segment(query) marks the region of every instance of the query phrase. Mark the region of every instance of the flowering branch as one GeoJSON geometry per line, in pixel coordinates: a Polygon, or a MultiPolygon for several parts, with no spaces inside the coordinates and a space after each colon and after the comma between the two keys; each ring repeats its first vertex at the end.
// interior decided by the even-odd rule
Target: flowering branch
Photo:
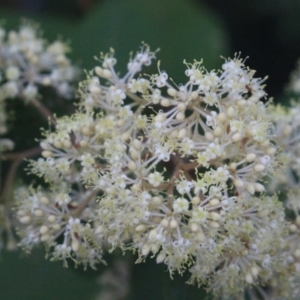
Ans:
{"type": "MultiPolygon", "coordinates": [[[[224,60],[221,70],[206,71],[201,61],[185,62],[186,83],[176,85],[165,71],[158,70],[156,74],[145,76],[141,69],[151,64],[156,55],[145,43],[127,65],[127,72],[122,76],[115,69],[116,61],[113,50],[106,54],[101,53],[97,66],[87,74],[87,78],[79,86],[80,103],[75,114],[55,119],[50,111],[38,101],[38,86],[52,86],[57,92],[66,96],[70,93],[70,83],[76,72],[65,55],[67,46],[57,41],[47,47],[30,26],[24,26],[16,35],[16,41],[27,45],[19,49],[30,49],[26,42],[40,42],[42,50],[37,56],[47,53],[51,62],[44,72],[38,62],[30,77],[19,65],[8,65],[3,73],[5,79],[0,85],[5,97],[21,97],[36,108],[42,116],[51,121],[54,128],[45,132],[39,147],[17,153],[2,152],[1,159],[12,160],[1,197],[6,204],[17,168],[23,158],[29,158],[41,152],[41,157],[28,163],[30,172],[44,180],[50,188],[22,186],[16,190],[16,216],[21,246],[28,250],[41,243],[49,249],[51,260],[62,260],[66,266],[70,258],[77,264],[94,268],[102,259],[103,250],[107,248],[111,251],[117,248],[138,253],[138,263],[154,256],[157,263],[165,263],[172,277],[173,272],[191,272],[189,283],[206,284],[216,297],[240,299],[248,288],[250,297],[263,296],[296,299],[300,292],[297,286],[300,276],[300,215],[299,192],[300,163],[299,154],[300,106],[293,102],[291,110],[265,103],[264,79],[254,77],[255,71],[248,68],[239,56],[224,60]],[[287,192],[284,204],[278,200],[276,194],[279,185],[287,192]],[[291,211],[295,218],[285,217],[285,209],[291,211]]],[[[20,52],[29,66],[34,53],[20,52]]],[[[9,142],[2,140],[0,149],[9,149],[9,142]]],[[[2,133],[6,131],[3,116],[0,128],[2,133]]],[[[3,42],[8,52],[11,44],[3,42]]]]}

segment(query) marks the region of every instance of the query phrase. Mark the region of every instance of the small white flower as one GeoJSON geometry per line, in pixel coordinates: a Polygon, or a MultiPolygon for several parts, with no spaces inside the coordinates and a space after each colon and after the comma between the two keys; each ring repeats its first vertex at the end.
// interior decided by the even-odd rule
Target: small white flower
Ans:
{"type": "Polygon", "coordinates": [[[155,187],[158,187],[164,180],[163,176],[160,174],[162,173],[160,173],[156,171],[156,172],[149,174],[148,178],[148,182],[155,187]]]}
{"type": "Polygon", "coordinates": [[[169,75],[165,72],[164,71],[160,72],[160,74],[155,76],[154,78],[153,76],[153,80],[156,86],[160,88],[165,86],[167,82],[168,76],[169,75]]]}
{"type": "Polygon", "coordinates": [[[19,78],[21,73],[20,72],[19,68],[14,66],[9,66],[11,67],[8,67],[5,73],[6,78],[9,80],[13,80],[13,81],[18,79],[19,78]]]}
{"type": "Polygon", "coordinates": [[[71,202],[71,198],[68,194],[64,193],[59,193],[61,194],[58,194],[55,200],[56,203],[61,206],[64,205],[66,205],[70,203],[71,202]]]}
{"type": "Polygon", "coordinates": [[[155,147],[155,155],[161,160],[165,161],[169,161],[170,159],[171,151],[168,145],[169,144],[160,145],[160,144],[155,147]]]}
{"type": "Polygon", "coordinates": [[[189,207],[189,203],[187,199],[183,198],[178,198],[174,201],[173,206],[173,208],[174,212],[179,213],[181,213],[187,211],[189,207]]]}
{"type": "Polygon", "coordinates": [[[190,181],[185,180],[181,180],[176,184],[176,188],[181,195],[182,193],[182,195],[186,193],[189,193],[193,185],[194,184],[190,181]]]}

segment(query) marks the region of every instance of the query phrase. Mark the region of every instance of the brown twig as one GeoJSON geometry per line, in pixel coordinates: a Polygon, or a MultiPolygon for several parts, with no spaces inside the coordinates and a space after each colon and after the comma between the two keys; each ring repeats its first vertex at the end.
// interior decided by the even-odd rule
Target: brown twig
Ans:
{"type": "Polygon", "coordinates": [[[56,121],[52,113],[48,110],[49,109],[40,102],[35,99],[29,102],[29,103],[38,110],[42,117],[43,116],[46,120],[50,120],[50,121],[52,125],[56,125],[56,121]]]}
{"type": "Polygon", "coordinates": [[[74,212],[72,212],[72,215],[74,218],[78,218],[84,210],[90,201],[97,195],[98,191],[96,190],[95,190],[89,195],[88,196],[88,197],[81,202],[74,212]]]}
{"type": "Polygon", "coordinates": [[[12,161],[4,183],[2,192],[0,198],[0,202],[5,203],[8,201],[10,192],[14,181],[15,175],[19,165],[22,161],[24,158],[28,158],[36,155],[40,153],[41,152],[41,148],[40,147],[37,147],[17,153],[3,153],[1,158],[3,159],[10,160],[12,161]]]}
{"type": "MultiPolygon", "coordinates": [[[[167,190],[168,196],[172,196],[174,192],[173,192],[176,181],[179,178],[180,174],[184,174],[185,177],[190,181],[193,179],[189,173],[190,170],[194,169],[199,166],[199,163],[195,161],[196,162],[188,163],[184,163],[184,161],[177,154],[171,156],[171,160],[172,162],[175,167],[175,169],[169,182],[168,181],[168,186],[167,190]]],[[[168,204],[171,205],[171,202],[168,204]]]]}
{"type": "Polygon", "coordinates": [[[31,149],[20,152],[14,153],[9,153],[11,152],[6,153],[4,152],[1,156],[2,159],[5,160],[22,160],[22,159],[34,156],[40,153],[42,149],[41,148],[39,145],[38,147],[32,148],[31,149]]]}

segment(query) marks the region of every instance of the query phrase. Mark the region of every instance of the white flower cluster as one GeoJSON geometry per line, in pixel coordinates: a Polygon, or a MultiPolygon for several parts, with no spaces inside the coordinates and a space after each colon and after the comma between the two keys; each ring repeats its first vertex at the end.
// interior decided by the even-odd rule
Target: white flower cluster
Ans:
{"type": "MultiPolygon", "coordinates": [[[[28,22],[24,22],[18,31],[7,31],[2,27],[0,27],[0,136],[7,132],[6,124],[5,101],[7,99],[19,98],[27,102],[34,101],[40,98],[39,91],[40,87],[45,86],[54,88],[59,95],[65,98],[71,97],[73,93],[72,83],[78,76],[78,69],[72,65],[69,59],[66,55],[70,50],[67,44],[59,40],[49,43],[42,37],[37,26],[28,22]]],[[[0,151],[12,150],[13,146],[13,142],[7,139],[0,139],[0,151]]]]}
{"type": "Polygon", "coordinates": [[[72,259],[77,263],[94,266],[101,258],[101,247],[137,251],[139,263],[151,255],[157,262],[166,264],[171,275],[174,271],[181,273],[188,269],[191,274],[191,283],[206,284],[217,295],[228,297],[241,294],[245,288],[267,283],[281,258],[277,255],[286,226],[283,207],[276,196],[266,196],[264,179],[276,171],[278,163],[276,149],[272,143],[271,122],[268,116],[266,105],[260,100],[265,97],[263,79],[255,78],[254,71],[248,69],[238,56],[224,61],[221,71],[207,71],[200,62],[186,63],[186,83],[178,85],[168,80],[168,73],[159,69],[158,75],[146,76],[141,73],[141,67],[150,65],[155,56],[145,44],[129,61],[126,74],[122,77],[115,69],[116,60],[113,51],[99,57],[100,65],[94,68],[80,86],[81,102],[78,110],[73,116],[57,119],[56,131],[46,131],[41,144],[43,157],[30,163],[31,172],[43,178],[50,186],[50,191],[21,189],[17,196],[18,202],[16,214],[20,222],[21,245],[27,249],[38,243],[44,243],[51,250],[53,259],[72,259]]]}
{"type": "Polygon", "coordinates": [[[299,180],[300,172],[300,137],[299,133],[300,127],[300,105],[293,100],[288,108],[281,105],[270,105],[268,108],[268,113],[273,122],[272,132],[274,141],[281,152],[280,159],[284,166],[281,171],[274,176],[268,187],[269,192],[276,190],[280,190],[282,199],[286,210],[286,218],[288,233],[281,238],[279,254],[280,257],[280,263],[274,271],[268,283],[269,289],[269,295],[270,299],[298,299],[300,292],[299,279],[300,281],[300,184],[299,180]]]}

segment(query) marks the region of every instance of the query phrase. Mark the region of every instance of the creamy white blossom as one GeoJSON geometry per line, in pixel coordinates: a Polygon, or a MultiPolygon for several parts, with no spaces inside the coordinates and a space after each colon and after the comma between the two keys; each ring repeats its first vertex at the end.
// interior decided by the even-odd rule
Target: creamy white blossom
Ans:
{"type": "MultiPolygon", "coordinates": [[[[165,263],[170,273],[189,271],[191,275],[190,283],[207,284],[214,294],[226,297],[239,297],[244,289],[270,283],[276,265],[281,263],[281,241],[285,237],[287,224],[284,215],[284,209],[276,195],[265,195],[266,178],[274,175],[279,165],[276,145],[267,105],[260,101],[266,96],[263,85],[264,79],[254,78],[254,71],[250,70],[238,56],[225,60],[220,71],[207,71],[202,65],[202,61],[185,62],[187,80],[178,86],[170,80],[167,72],[159,69],[157,74],[146,75],[142,67],[150,65],[156,53],[145,44],[131,59],[123,76],[115,69],[117,62],[112,49],[108,54],[101,54],[96,67],[87,74],[87,79],[81,83],[79,91],[81,99],[77,112],[70,116],[56,119],[56,129],[43,132],[45,136],[40,144],[43,149],[42,158],[30,162],[31,172],[43,178],[53,187],[48,191],[40,189],[18,191],[17,217],[20,223],[21,245],[27,249],[39,243],[45,243],[55,259],[61,259],[66,263],[69,257],[77,263],[94,266],[101,258],[102,248],[129,250],[138,252],[138,262],[155,256],[157,263],[165,263]]],[[[17,78],[17,71],[12,69],[9,76],[17,78]]],[[[52,48],[51,52],[59,51],[58,45],[52,48]]]]}

